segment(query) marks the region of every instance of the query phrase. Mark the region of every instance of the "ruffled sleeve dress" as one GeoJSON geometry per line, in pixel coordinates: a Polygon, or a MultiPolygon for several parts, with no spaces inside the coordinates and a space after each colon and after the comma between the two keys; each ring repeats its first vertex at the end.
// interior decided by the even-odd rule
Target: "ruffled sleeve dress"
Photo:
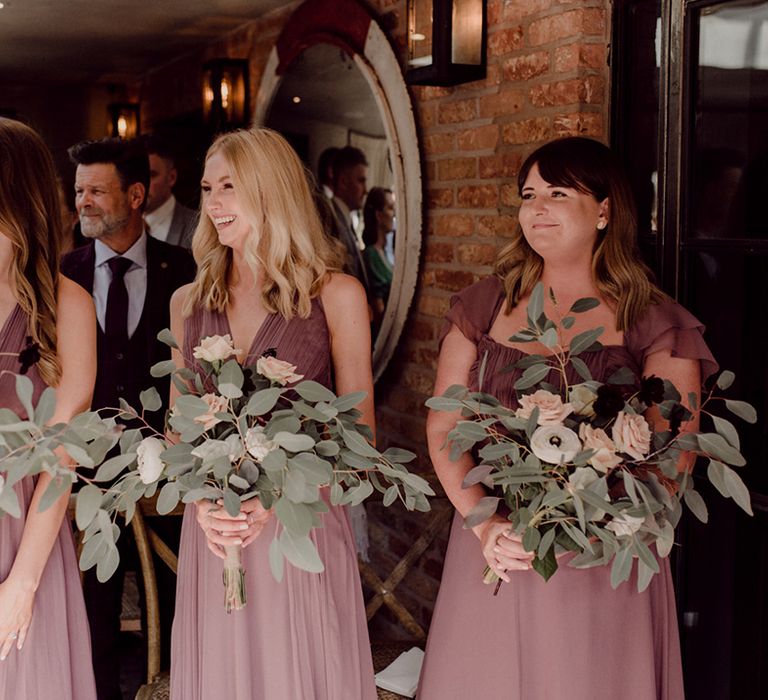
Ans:
{"type": "MultiPolygon", "coordinates": [[[[615,590],[610,585],[610,568],[575,569],[563,565],[547,583],[534,571],[510,571],[511,583],[503,583],[496,598],[492,587],[481,583],[485,564],[477,537],[463,526],[462,518],[456,513],[452,526],[439,594],[431,624],[418,696],[419,700],[465,700],[471,697],[501,700],[683,700],[684,694],[673,584],[668,559],[661,560],[661,571],[642,594],[637,592],[636,575],[615,590]]],[[[595,379],[604,381],[620,367],[629,367],[640,377],[647,356],[666,348],[676,357],[699,360],[703,380],[718,368],[702,336],[703,324],[674,301],[666,300],[651,307],[625,335],[623,345],[605,345],[601,350],[581,355],[595,379]]],[[[477,391],[479,367],[485,356],[484,391],[493,394],[505,405],[516,407],[515,383],[523,370],[499,371],[523,357],[521,350],[495,342],[488,333],[505,300],[503,286],[497,278],[484,279],[453,297],[442,337],[454,326],[477,346],[477,358],[470,371],[469,386],[477,391]]],[[[581,381],[574,372],[573,382],[581,381]]]]}

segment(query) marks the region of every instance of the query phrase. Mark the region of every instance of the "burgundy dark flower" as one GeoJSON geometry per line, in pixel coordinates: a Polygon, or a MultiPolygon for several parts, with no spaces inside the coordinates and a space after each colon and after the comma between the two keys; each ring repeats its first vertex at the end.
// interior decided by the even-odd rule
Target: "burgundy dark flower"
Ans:
{"type": "Polygon", "coordinates": [[[597,398],[593,404],[593,408],[597,416],[610,420],[614,418],[624,407],[624,399],[620,389],[613,385],[605,384],[598,388],[597,393],[597,398]]]}
{"type": "Polygon", "coordinates": [[[276,348],[272,347],[274,348],[269,348],[264,351],[261,355],[263,357],[277,357],[277,352],[276,348]]]}
{"type": "Polygon", "coordinates": [[[26,374],[32,365],[37,363],[41,358],[38,343],[34,342],[31,336],[26,336],[26,346],[18,353],[18,359],[21,365],[19,371],[21,375],[26,374]]]}
{"type": "Polygon", "coordinates": [[[660,378],[654,375],[642,378],[638,397],[642,402],[648,406],[660,403],[664,400],[664,381],[660,378]]]}

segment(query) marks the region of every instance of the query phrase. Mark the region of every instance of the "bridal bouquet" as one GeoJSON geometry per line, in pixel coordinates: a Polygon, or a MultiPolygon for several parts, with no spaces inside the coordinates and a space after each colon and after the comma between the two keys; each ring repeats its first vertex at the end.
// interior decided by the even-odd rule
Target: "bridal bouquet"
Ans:
{"type": "MultiPolygon", "coordinates": [[[[242,366],[229,335],[204,338],[193,354],[201,373],[177,366],[170,360],[153,366],[153,376],[169,375],[180,393],[170,411],[168,425],[179,437],[175,444],[160,434],[148,434],[148,425],[126,430],[120,440],[121,454],[102,464],[95,481],[119,479],[104,493],[94,485],[87,486],[78,494],[78,526],[86,531],[80,566],[84,570],[100,562],[99,578],[108,578],[115,553],[113,516],[121,511],[129,521],[140,498],[157,495],[157,512],[170,513],[180,501],[188,503],[205,498],[218,503],[232,516],[239,514],[241,502],[255,497],[276,516],[276,532],[269,548],[269,561],[274,578],[282,580],[285,559],[297,568],[318,573],[325,569],[310,534],[313,528],[321,526],[321,515],[332,505],[358,504],[377,490],[382,493],[385,506],[399,500],[409,509],[429,511],[427,496],[434,494],[427,482],[404,467],[416,455],[394,447],[380,453],[371,443],[371,429],[357,422],[361,414],[355,407],[365,396],[364,391],[340,396],[315,381],[304,380],[295,367],[268,351],[252,365],[242,366]]],[[[246,598],[240,546],[227,548],[223,574],[227,612],[244,607],[246,598]]],[[[142,421],[144,412],[160,409],[161,400],[152,388],[141,395],[142,413],[123,403],[119,417],[142,421]]],[[[169,331],[163,331],[158,337],[172,347],[178,347],[169,331]]]]}
{"type": "Polygon", "coordinates": [[[77,464],[89,466],[100,463],[118,439],[114,421],[104,421],[94,412],[80,413],[68,423],[48,424],[54,413],[56,402],[56,391],[49,387],[44,390],[35,407],[33,403],[33,383],[28,377],[18,374],[15,378],[15,387],[18,400],[28,417],[25,421],[9,408],[0,408],[0,516],[21,517],[21,512],[15,485],[26,477],[48,472],[53,477],[40,502],[40,511],[49,508],[76,480],[75,471],[61,465],[60,458],[63,450],[77,464]]]}
{"type": "MultiPolygon", "coordinates": [[[[757,414],[748,403],[715,397],[713,391],[704,392],[699,406],[694,393],[688,397],[689,411],[672,382],[652,376],[639,379],[625,367],[603,382],[595,381],[581,355],[599,349],[602,327],[575,335],[566,348],[562,331],[573,326],[576,315],[599,305],[597,299],[580,299],[556,322],[543,312],[544,288],[538,283],[527,306],[527,327],[509,339],[515,343],[539,342],[550,354],[529,354],[514,365],[524,371],[513,387],[520,392],[518,409],[505,408],[494,396],[456,385],[426,403],[436,411],[461,412],[461,417],[448,437],[452,460],[471,450],[479,462],[465,477],[464,486],[483,483],[490,491],[466,517],[466,527],[475,527],[505,506],[512,531],[522,536],[523,548],[536,554],[531,566],[547,581],[558,568],[557,554],[576,552],[568,564],[578,569],[611,564],[611,583],[614,588],[630,577],[635,559],[638,563],[638,591],[644,590],[660,567],[651,547],[663,558],[669,554],[684,502],[699,520],[707,521],[707,507],[694,486],[691,470],[679,467],[688,454],[707,459],[707,478],[723,496],[732,498],[745,512],[752,514],[748,491],[734,468],[745,465],[736,428],[729,420],[709,412],[716,401],[744,421],[755,423],[757,414]],[[681,432],[681,425],[695,416],[710,418],[715,432],[681,432]],[[662,431],[649,422],[643,414],[654,405],[669,426],[662,431]],[[580,383],[570,383],[569,377],[580,377],[580,383]]],[[[718,377],[715,388],[726,390],[735,377],[727,370],[718,377]]],[[[500,579],[488,568],[483,579],[489,584],[500,579]]]]}

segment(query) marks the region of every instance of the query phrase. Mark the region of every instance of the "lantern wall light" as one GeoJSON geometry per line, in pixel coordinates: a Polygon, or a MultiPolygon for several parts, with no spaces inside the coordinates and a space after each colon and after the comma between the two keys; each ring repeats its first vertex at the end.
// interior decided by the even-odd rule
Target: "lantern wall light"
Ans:
{"type": "Polygon", "coordinates": [[[205,122],[216,132],[225,131],[246,126],[248,121],[249,100],[248,91],[248,60],[223,58],[209,61],[203,67],[203,110],[205,122]]]}
{"type": "Polygon", "coordinates": [[[109,127],[108,131],[110,136],[124,139],[129,139],[137,137],[140,132],[140,108],[138,103],[112,103],[108,105],[109,123],[109,127]]]}
{"type": "Polygon", "coordinates": [[[407,6],[408,28],[408,67],[405,80],[410,84],[448,86],[483,79],[486,75],[486,49],[487,17],[486,0],[408,0],[407,6]]]}

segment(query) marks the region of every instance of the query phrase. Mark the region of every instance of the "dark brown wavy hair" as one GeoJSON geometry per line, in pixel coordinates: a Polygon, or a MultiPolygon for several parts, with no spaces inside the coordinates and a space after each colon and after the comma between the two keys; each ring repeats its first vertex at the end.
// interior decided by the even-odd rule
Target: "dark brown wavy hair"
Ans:
{"type": "MultiPolygon", "coordinates": [[[[609,221],[606,228],[598,232],[592,259],[593,280],[602,298],[614,308],[618,330],[625,331],[641,316],[649,304],[659,302],[665,296],[653,283],[651,270],[643,263],[637,244],[637,212],[630,186],[622,166],[610,149],[598,141],[582,137],[570,137],[551,142],[537,149],[524,162],[518,175],[518,186],[520,194],[532,167],[536,165],[542,178],[551,185],[571,188],[594,197],[599,203],[607,198],[609,203],[609,221]]],[[[542,274],[545,261],[528,245],[519,224],[511,242],[500,251],[496,265],[496,273],[503,281],[507,299],[507,314],[524,297],[532,291],[542,274]]]]}
{"type": "Polygon", "coordinates": [[[56,386],[60,379],[61,367],[57,354],[56,316],[59,258],[59,249],[63,236],[56,172],[50,152],[38,134],[30,128],[15,120],[0,117],[0,230],[11,240],[13,251],[10,279],[19,304],[29,320],[29,334],[39,350],[38,372],[46,384],[56,386]]]}

